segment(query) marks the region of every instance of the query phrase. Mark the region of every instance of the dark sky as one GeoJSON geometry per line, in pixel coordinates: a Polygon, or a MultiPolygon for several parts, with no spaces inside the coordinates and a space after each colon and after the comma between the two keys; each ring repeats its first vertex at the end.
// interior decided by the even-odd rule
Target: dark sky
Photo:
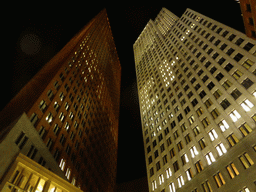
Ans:
{"type": "Polygon", "coordinates": [[[180,18],[188,7],[209,17],[238,30],[244,33],[243,23],[239,6],[234,0],[226,0],[224,4],[222,0],[209,1],[201,0],[185,1],[168,1],[159,5],[154,4],[145,6],[136,6],[131,4],[112,4],[102,5],[98,2],[86,4],[86,0],[81,3],[74,2],[63,4],[59,4],[54,3],[54,7],[50,4],[30,4],[10,5],[2,16],[3,23],[1,27],[3,35],[1,45],[4,46],[1,65],[4,72],[1,78],[2,92],[5,96],[0,105],[1,110],[6,104],[36,73],[49,60],[91,19],[106,7],[122,69],[122,74],[120,108],[119,137],[118,166],[117,182],[119,183],[146,176],[146,170],[140,118],[135,70],[135,65],[133,55],[133,44],[149,20],[156,17],[162,7],[165,7],[175,14],[180,18]],[[24,42],[34,48],[32,50],[25,46],[20,46],[24,42]],[[28,37],[36,40],[32,43],[28,41],[28,37]]]}

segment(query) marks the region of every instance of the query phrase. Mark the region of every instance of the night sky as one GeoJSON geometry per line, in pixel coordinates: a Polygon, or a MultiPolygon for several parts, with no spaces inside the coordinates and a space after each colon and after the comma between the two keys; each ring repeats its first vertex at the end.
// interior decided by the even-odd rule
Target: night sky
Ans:
{"type": "Polygon", "coordinates": [[[50,4],[21,4],[9,5],[2,18],[2,44],[3,48],[1,65],[2,69],[1,83],[3,98],[0,104],[1,110],[17,93],[42,67],[47,62],[81,29],[95,16],[105,7],[107,11],[122,69],[121,95],[120,102],[119,141],[117,182],[119,183],[132,180],[146,176],[146,170],[138,100],[135,67],[133,52],[133,44],[149,20],[155,18],[163,6],[179,17],[185,12],[186,8],[190,8],[200,13],[225,24],[244,33],[244,28],[239,5],[233,0],[226,0],[223,4],[223,0],[207,1],[199,0],[189,1],[185,3],[182,1],[169,1],[160,5],[147,2],[147,6],[138,6],[122,3],[122,5],[114,4],[101,5],[99,2],[95,3],[89,2],[89,7],[86,2],[80,3],[75,2],[58,4],[54,3],[54,7],[50,4]]]}

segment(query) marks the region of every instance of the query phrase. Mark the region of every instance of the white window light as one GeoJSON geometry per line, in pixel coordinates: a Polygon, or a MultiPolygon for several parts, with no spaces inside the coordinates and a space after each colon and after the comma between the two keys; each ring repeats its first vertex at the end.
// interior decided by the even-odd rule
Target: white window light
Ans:
{"type": "Polygon", "coordinates": [[[70,175],[71,171],[70,168],[67,168],[65,176],[66,176],[68,180],[70,179],[70,175]]]}
{"type": "Polygon", "coordinates": [[[172,184],[169,184],[169,188],[170,192],[176,192],[175,186],[174,183],[170,183],[172,184]]]}
{"type": "Polygon", "coordinates": [[[214,162],[216,161],[212,153],[213,152],[210,152],[205,156],[208,164],[209,165],[213,164],[211,163],[214,162]]]}
{"type": "Polygon", "coordinates": [[[183,176],[180,176],[177,178],[179,187],[180,188],[184,185],[184,181],[183,176]]]}
{"type": "Polygon", "coordinates": [[[241,116],[235,109],[231,114],[230,112],[230,116],[234,123],[235,122],[241,117],[241,116]]]}
{"type": "Polygon", "coordinates": [[[220,143],[217,147],[216,145],[216,148],[218,152],[219,156],[221,156],[225,153],[227,152],[227,151],[224,145],[222,144],[224,143],[220,143]]]}
{"type": "Polygon", "coordinates": [[[254,105],[247,99],[242,103],[241,104],[241,105],[246,112],[250,111],[250,107],[251,109],[254,105]]]}
{"type": "Polygon", "coordinates": [[[65,165],[65,160],[62,158],[60,162],[59,166],[63,172],[65,165]]]}
{"type": "Polygon", "coordinates": [[[169,168],[167,169],[166,170],[166,176],[168,180],[172,175],[171,169],[169,168]]]}
{"type": "Polygon", "coordinates": [[[207,134],[209,134],[211,141],[213,141],[218,138],[218,135],[214,129],[213,129],[207,134]]]}
{"type": "Polygon", "coordinates": [[[222,120],[220,124],[219,123],[220,128],[222,131],[223,132],[229,128],[229,126],[225,120],[222,120]]]}
{"type": "Polygon", "coordinates": [[[193,146],[190,150],[192,158],[194,158],[197,154],[198,156],[198,152],[195,146],[193,146]]]}
{"type": "Polygon", "coordinates": [[[153,184],[154,182],[154,188],[157,189],[157,183],[154,179],[153,184]]]}
{"type": "Polygon", "coordinates": [[[189,171],[187,169],[186,174],[189,182],[191,179],[191,177],[189,171]]]}
{"type": "Polygon", "coordinates": [[[162,173],[159,177],[159,184],[162,185],[160,184],[164,183],[164,177],[162,173]]]}
{"type": "Polygon", "coordinates": [[[256,97],[256,91],[253,93],[254,97],[256,97]]]}
{"type": "Polygon", "coordinates": [[[187,154],[184,154],[185,160],[187,164],[189,161],[187,154]]]}

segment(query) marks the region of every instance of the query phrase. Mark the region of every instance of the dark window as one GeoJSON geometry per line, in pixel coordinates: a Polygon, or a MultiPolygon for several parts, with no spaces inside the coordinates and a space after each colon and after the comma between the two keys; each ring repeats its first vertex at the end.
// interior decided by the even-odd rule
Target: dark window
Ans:
{"type": "Polygon", "coordinates": [[[188,98],[191,98],[193,95],[192,91],[191,91],[187,94],[188,98]]]}
{"type": "Polygon", "coordinates": [[[216,59],[219,55],[220,54],[216,53],[211,57],[214,59],[216,59]]]}
{"type": "Polygon", "coordinates": [[[229,36],[228,40],[232,41],[232,40],[237,36],[233,34],[229,36]]]}
{"type": "Polygon", "coordinates": [[[235,89],[231,94],[232,96],[235,100],[241,96],[243,94],[237,89],[235,89]]]}
{"type": "Polygon", "coordinates": [[[218,40],[214,43],[215,46],[220,45],[218,44],[222,41],[218,40]]]}
{"type": "Polygon", "coordinates": [[[211,54],[213,50],[211,47],[207,52],[209,54],[211,54]]]}
{"type": "Polygon", "coordinates": [[[234,61],[235,59],[238,63],[243,57],[243,55],[239,53],[234,57],[234,61]]]}
{"type": "Polygon", "coordinates": [[[208,89],[210,90],[216,85],[212,82],[210,82],[207,86],[208,89]]]}
{"type": "Polygon", "coordinates": [[[227,60],[223,58],[222,58],[217,62],[221,65],[227,60]]]}
{"type": "Polygon", "coordinates": [[[225,76],[221,73],[218,73],[216,77],[215,78],[219,81],[225,76]]]}
{"type": "Polygon", "coordinates": [[[187,114],[190,112],[190,109],[188,105],[184,110],[186,115],[187,114]]]}
{"type": "Polygon", "coordinates": [[[193,84],[196,80],[196,79],[197,78],[193,77],[190,82],[193,84]]]}
{"type": "Polygon", "coordinates": [[[244,39],[240,38],[234,43],[239,46],[240,45],[244,42],[244,39]]]}
{"type": "Polygon", "coordinates": [[[213,74],[217,69],[215,66],[211,68],[210,73],[213,74]]]}
{"type": "Polygon", "coordinates": [[[224,110],[228,108],[230,105],[229,101],[226,99],[225,99],[219,104],[222,106],[224,110]]]}
{"type": "Polygon", "coordinates": [[[246,4],[246,8],[248,8],[246,10],[247,12],[251,12],[251,5],[250,4],[246,4]]]}
{"type": "Polygon", "coordinates": [[[200,76],[203,72],[202,68],[201,70],[198,71],[200,72],[196,73],[200,76]]]}
{"type": "Polygon", "coordinates": [[[175,172],[179,170],[179,166],[178,161],[176,161],[173,163],[174,171],[175,172]]]}
{"type": "Polygon", "coordinates": [[[171,128],[173,129],[176,125],[176,122],[174,120],[171,124],[171,128]]]}
{"type": "Polygon", "coordinates": [[[206,69],[207,68],[211,65],[211,62],[209,60],[205,65],[206,69]]]}
{"type": "Polygon", "coordinates": [[[178,118],[177,116],[179,123],[183,118],[182,114],[181,113],[179,116],[178,114],[178,118]]]}
{"type": "Polygon", "coordinates": [[[255,45],[251,43],[247,43],[243,48],[247,51],[248,51],[252,50],[250,49],[255,45]]]}
{"type": "Polygon", "coordinates": [[[200,92],[199,95],[202,99],[206,94],[204,90],[200,92]]]}
{"type": "Polygon", "coordinates": [[[241,84],[247,89],[254,83],[248,78],[244,80],[241,84]]]}
{"type": "Polygon", "coordinates": [[[227,46],[228,45],[224,43],[220,48],[222,50],[224,50],[227,46]]]}
{"type": "Polygon", "coordinates": [[[198,103],[197,99],[194,99],[192,102],[193,107],[195,107],[198,103]]]}
{"type": "Polygon", "coordinates": [[[160,155],[159,154],[157,149],[154,153],[155,158],[156,158],[160,155]]]}
{"type": "Polygon", "coordinates": [[[226,65],[224,69],[228,72],[233,68],[233,65],[229,63],[229,64],[226,65]]]}
{"type": "Polygon", "coordinates": [[[199,83],[195,86],[195,90],[197,91],[201,86],[199,83]]]}
{"type": "Polygon", "coordinates": [[[254,24],[253,18],[249,18],[249,24],[253,26],[254,24]]]}
{"type": "Polygon", "coordinates": [[[221,32],[222,28],[221,27],[215,32],[219,34],[221,32]]]}
{"type": "Polygon", "coordinates": [[[202,79],[203,82],[206,82],[209,78],[206,74],[202,79]]]}
{"type": "Polygon", "coordinates": [[[224,32],[223,32],[222,36],[225,37],[226,37],[226,35],[230,32],[226,31],[224,32]]]}
{"type": "Polygon", "coordinates": [[[235,49],[231,48],[226,52],[227,54],[228,55],[230,56],[234,51],[234,50],[235,49]]]}

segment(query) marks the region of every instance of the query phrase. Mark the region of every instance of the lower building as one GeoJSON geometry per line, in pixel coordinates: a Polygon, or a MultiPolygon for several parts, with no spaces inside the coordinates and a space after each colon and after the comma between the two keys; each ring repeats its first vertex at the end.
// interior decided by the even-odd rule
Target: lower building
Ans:
{"type": "Polygon", "coordinates": [[[74,186],[75,180],[70,183],[42,166],[21,153],[19,153],[8,168],[8,171],[5,173],[5,177],[1,180],[0,185],[0,191],[5,192],[18,192],[22,191],[31,192],[81,192],[83,191],[74,186]]]}

